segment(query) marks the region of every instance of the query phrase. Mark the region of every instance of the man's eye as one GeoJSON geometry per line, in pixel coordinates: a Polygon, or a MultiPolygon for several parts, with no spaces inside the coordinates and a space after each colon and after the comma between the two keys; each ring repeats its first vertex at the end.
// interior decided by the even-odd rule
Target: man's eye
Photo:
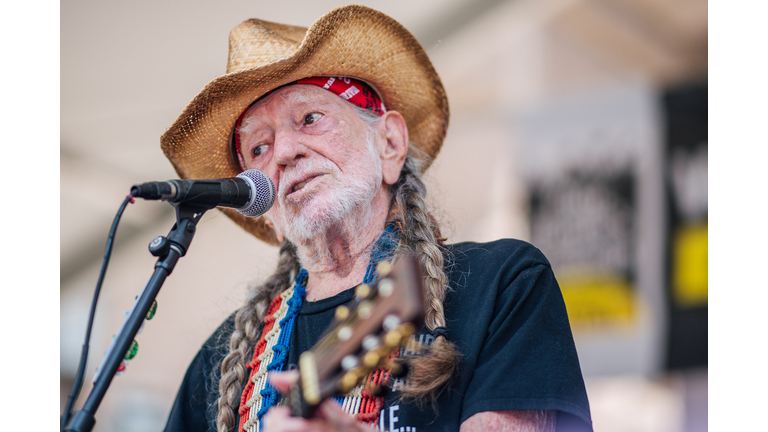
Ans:
{"type": "Polygon", "coordinates": [[[266,145],[260,145],[253,148],[251,153],[252,157],[256,157],[260,155],[264,152],[265,152],[268,146],[268,145],[264,144],[266,145]]]}
{"type": "Polygon", "coordinates": [[[310,125],[318,121],[322,116],[322,114],[318,113],[310,113],[305,116],[304,120],[304,124],[306,125],[310,125]]]}

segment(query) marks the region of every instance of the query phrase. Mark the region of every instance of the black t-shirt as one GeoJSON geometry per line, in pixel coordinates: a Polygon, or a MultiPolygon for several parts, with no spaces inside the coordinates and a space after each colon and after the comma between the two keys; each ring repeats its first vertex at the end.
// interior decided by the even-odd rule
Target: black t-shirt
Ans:
{"type": "MultiPolygon", "coordinates": [[[[462,422],[477,412],[507,410],[557,410],[557,431],[592,431],[587,396],[562,296],[549,264],[539,250],[527,243],[515,240],[501,240],[489,243],[462,243],[446,247],[446,266],[450,287],[444,303],[448,339],[456,344],[462,356],[451,385],[438,396],[438,412],[397,401],[397,390],[386,396],[378,427],[382,431],[458,431],[462,422]]],[[[231,316],[206,343],[190,365],[173,406],[165,432],[187,431],[214,432],[220,362],[226,352],[234,320],[231,316]]],[[[333,297],[315,302],[304,302],[296,321],[287,364],[293,368],[300,353],[314,345],[329,323],[337,306],[351,301],[354,295],[351,289],[333,297]]],[[[420,336],[427,343],[431,336],[424,328],[420,336]]]]}

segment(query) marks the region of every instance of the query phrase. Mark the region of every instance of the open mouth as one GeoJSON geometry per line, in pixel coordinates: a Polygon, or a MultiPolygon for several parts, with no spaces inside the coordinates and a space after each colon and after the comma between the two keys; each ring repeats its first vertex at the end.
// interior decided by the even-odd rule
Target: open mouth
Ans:
{"type": "Polygon", "coordinates": [[[309,178],[293,186],[292,190],[291,188],[291,193],[297,192],[298,191],[302,189],[303,187],[316,178],[320,176],[318,175],[310,177],[309,178]]]}

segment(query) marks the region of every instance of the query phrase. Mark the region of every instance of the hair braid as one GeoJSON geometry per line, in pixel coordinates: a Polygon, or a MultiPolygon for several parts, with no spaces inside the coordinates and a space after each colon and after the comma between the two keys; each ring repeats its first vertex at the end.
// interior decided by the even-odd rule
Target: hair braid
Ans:
{"type": "MultiPolygon", "coordinates": [[[[448,279],[444,271],[444,259],[442,247],[443,238],[436,220],[428,212],[425,197],[427,188],[418,174],[416,157],[409,154],[398,181],[393,187],[393,196],[389,219],[397,224],[402,234],[401,248],[414,252],[419,258],[424,270],[425,287],[427,296],[426,325],[431,330],[446,325],[443,304],[448,286],[448,279]]],[[[411,371],[402,394],[405,399],[411,399],[421,405],[429,401],[435,407],[437,394],[448,382],[454,373],[459,354],[455,346],[443,336],[438,336],[429,350],[425,355],[409,360],[411,371]]]]}
{"type": "Polygon", "coordinates": [[[230,432],[234,430],[243,389],[248,378],[246,365],[253,355],[253,351],[263,328],[264,316],[270,301],[281,292],[288,288],[299,271],[300,267],[293,245],[286,241],[280,249],[280,255],[276,272],[261,285],[250,290],[244,306],[237,313],[235,317],[235,328],[230,339],[229,352],[222,361],[219,385],[218,411],[216,421],[218,432],[230,432]]]}

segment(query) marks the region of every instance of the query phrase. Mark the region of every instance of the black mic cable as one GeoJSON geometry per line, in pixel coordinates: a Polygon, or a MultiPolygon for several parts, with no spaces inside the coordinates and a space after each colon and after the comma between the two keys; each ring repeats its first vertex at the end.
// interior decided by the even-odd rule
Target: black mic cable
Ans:
{"type": "Polygon", "coordinates": [[[65,408],[61,421],[61,430],[62,432],[72,414],[74,404],[79,396],[83,384],[89,349],[89,345],[97,303],[112,251],[114,239],[119,222],[124,211],[128,204],[134,202],[133,196],[128,195],[123,202],[114,218],[112,226],[109,232],[106,245],[101,269],[96,286],[92,302],[79,364],[76,377],[65,408]]]}

